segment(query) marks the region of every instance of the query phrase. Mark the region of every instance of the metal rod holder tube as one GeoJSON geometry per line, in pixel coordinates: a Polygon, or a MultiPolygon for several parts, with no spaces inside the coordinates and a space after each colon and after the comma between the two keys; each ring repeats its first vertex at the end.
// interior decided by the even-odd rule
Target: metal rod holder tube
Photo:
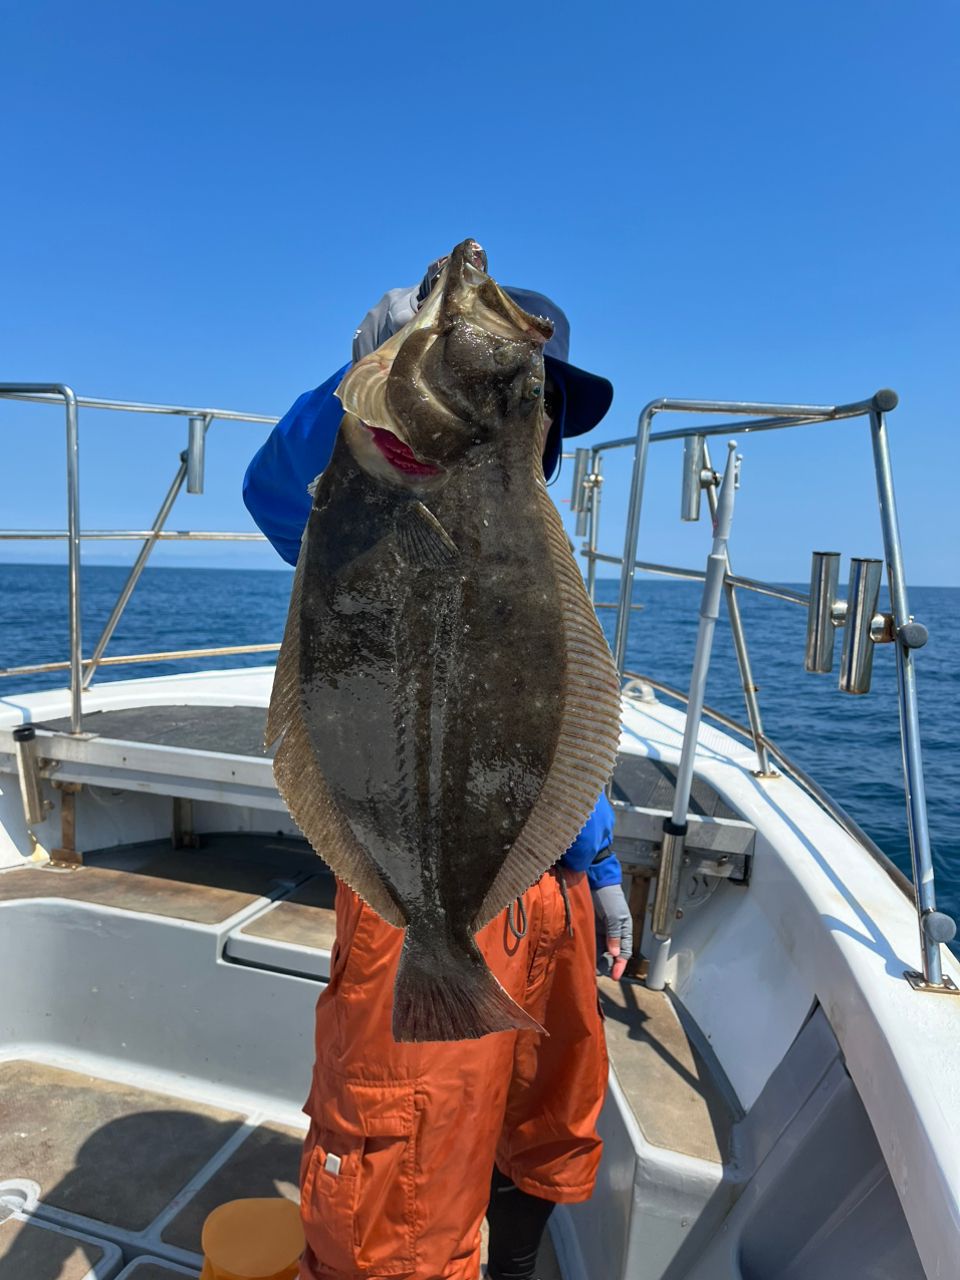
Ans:
{"type": "Polygon", "coordinates": [[[678,826],[669,819],[665,819],[663,826],[664,833],[651,926],[654,934],[659,940],[666,940],[671,936],[676,914],[680,877],[682,869],[687,829],[687,822],[678,826]]]}
{"type": "Polygon", "coordinates": [[[596,450],[592,450],[590,462],[590,474],[596,478],[592,487],[588,521],[586,550],[588,555],[587,576],[587,588],[590,599],[595,605],[596,569],[596,556],[602,488],[602,455],[596,450]]]}
{"type": "Polygon", "coordinates": [[[840,690],[853,694],[866,694],[870,688],[875,643],[871,636],[871,629],[877,606],[882,573],[882,564],[880,560],[865,558],[852,558],[839,682],[840,690]]]}
{"type": "Polygon", "coordinates": [[[20,790],[26,824],[31,828],[43,822],[46,816],[40,789],[36,755],[36,731],[33,725],[21,725],[13,730],[13,736],[20,790]]]}
{"type": "Polygon", "coordinates": [[[700,434],[684,438],[682,474],[681,521],[694,522],[699,521],[702,483],[702,473],[705,467],[704,457],[705,437],[700,434]]]}
{"type": "Polygon", "coordinates": [[[205,435],[209,421],[207,417],[193,415],[188,418],[187,475],[187,492],[191,494],[203,494],[204,478],[205,435]]]}
{"type": "Polygon", "coordinates": [[[812,556],[811,580],[804,667],[807,672],[818,673],[829,673],[833,668],[835,633],[836,629],[833,617],[833,610],[836,602],[839,577],[840,554],[831,552],[814,552],[812,556]]]}
{"type": "Polygon", "coordinates": [[[930,913],[936,912],[935,882],[926,806],[921,750],[916,680],[911,648],[899,638],[902,629],[910,623],[910,618],[884,410],[891,405],[877,405],[870,415],[874,459],[891,603],[898,637],[896,647],[902,754],[910,847],[917,903],[923,977],[930,986],[944,989],[939,943],[923,923],[930,913]]]}
{"type": "Polygon", "coordinates": [[[576,448],[574,456],[574,463],[570,507],[571,512],[577,514],[583,511],[587,504],[587,497],[584,482],[588,473],[590,455],[591,451],[586,448],[576,448]]]}

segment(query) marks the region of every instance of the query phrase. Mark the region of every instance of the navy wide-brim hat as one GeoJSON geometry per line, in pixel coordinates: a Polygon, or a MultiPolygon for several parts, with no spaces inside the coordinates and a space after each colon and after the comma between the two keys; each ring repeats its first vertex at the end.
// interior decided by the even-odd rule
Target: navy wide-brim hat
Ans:
{"type": "MultiPolygon", "coordinates": [[[[544,451],[543,464],[545,477],[550,480],[558,470],[563,438],[584,434],[598,425],[610,407],[613,396],[613,385],[606,379],[571,364],[568,359],[570,328],[566,313],[546,295],[516,287],[503,286],[507,294],[527,313],[546,317],[552,321],[555,330],[544,348],[545,370],[557,388],[557,410],[544,451]]],[[[354,363],[377,348],[417,314],[419,303],[433,281],[439,261],[430,268],[421,285],[390,290],[366,316],[354,335],[352,357],[354,363]]]]}
{"type": "Polygon", "coordinates": [[[544,451],[543,462],[545,478],[551,479],[557,471],[562,449],[562,439],[584,434],[598,425],[609,409],[613,398],[613,385],[606,379],[571,364],[568,359],[570,327],[566,315],[561,308],[545,295],[512,286],[504,286],[505,292],[524,310],[530,314],[544,316],[553,321],[554,333],[544,347],[545,369],[557,388],[559,395],[558,410],[544,451]]]}

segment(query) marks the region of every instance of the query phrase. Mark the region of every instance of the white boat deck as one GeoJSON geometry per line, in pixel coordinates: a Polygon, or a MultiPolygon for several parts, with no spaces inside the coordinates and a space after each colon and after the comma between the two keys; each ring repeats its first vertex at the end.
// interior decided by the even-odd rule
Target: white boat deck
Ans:
{"type": "MultiPolygon", "coordinates": [[[[321,864],[304,848],[272,789],[269,761],[257,740],[273,672],[269,668],[101,684],[85,696],[86,737],[70,739],[61,723],[70,708],[64,691],[0,701],[0,880],[0,965],[17,974],[19,991],[0,1016],[0,1072],[13,1072],[4,1096],[17,1096],[42,1123],[45,1099],[72,1096],[78,1125],[43,1165],[31,1127],[3,1125],[0,1177],[32,1178],[41,1185],[41,1205],[31,1223],[71,1230],[164,1265],[197,1266],[196,1235],[173,1235],[188,1180],[194,1228],[232,1153],[285,1152],[274,1181],[291,1185],[311,1059],[312,1004],[327,973],[332,942],[331,883],[321,864]],[[121,1116],[104,1120],[93,1102],[116,1103],[128,1091],[177,1099],[202,1131],[203,1107],[214,1108],[219,1145],[154,1188],[163,1203],[114,1222],[90,1188],[72,1200],[78,1150],[121,1116]],[[52,779],[83,782],[77,812],[78,841],[89,865],[80,873],[38,869],[20,808],[9,730],[26,719],[49,727],[52,768],[41,785],[53,803],[52,779]],[[170,849],[171,797],[189,797],[200,849],[170,849]]],[[[607,1151],[595,1201],[555,1215],[557,1249],[566,1279],[657,1280],[666,1273],[698,1280],[856,1276],[843,1223],[858,1223],[899,1270],[862,1271],[884,1277],[953,1276],[960,1229],[960,1082],[954,1061],[960,1030],[960,999],[915,993],[901,975],[917,965],[916,915],[898,887],[830,816],[790,780],[754,778],[752,754],[725,734],[702,729],[692,810],[701,814],[700,841],[739,840],[749,883],[688,874],[668,971],[669,993],[600,981],[615,1076],[603,1120],[607,1151]],[[821,1179],[830,1209],[798,1181],[797,1154],[846,1124],[849,1150],[821,1179]],[[791,1272],[763,1223],[780,1200],[797,1217],[805,1263],[791,1272]]],[[[684,716],[659,702],[625,702],[621,790],[639,808],[668,809],[684,716]]],[[[45,850],[60,840],[56,810],[35,832],[45,850]]],[[[628,863],[644,848],[642,814],[622,850],[628,863]]]]}

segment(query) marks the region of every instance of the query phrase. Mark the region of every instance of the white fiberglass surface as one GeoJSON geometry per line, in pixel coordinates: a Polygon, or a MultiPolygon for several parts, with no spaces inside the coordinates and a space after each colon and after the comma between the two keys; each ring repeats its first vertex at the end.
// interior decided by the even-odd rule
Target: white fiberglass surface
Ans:
{"type": "MultiPolygon", "coordinates": [[[[904,971],[920,966],[916,916],[913,907],[877,863],[795,784],[784,778],[763,781],[753,777],[754,757],[724,734],[701,731],[697,770],[758,832],[751,883],[745,893],[726,883],[678,925],[668,979],[714,1048],[743,1103],[749,1105],[773,1057],[779,1060],[804,1016],[804,1005],[816,999],[825,1011],[880,1144],[918,1246],[925,1258],[954,1250],[960,1227],[960,1074],[956,1070],[956,1046],[960,1041],[960,998],[916,993],[904,979],[904,971]]],[[[625,708],[624,747],[677,762],[682,738],[683,714],[659,703],[625,708]]],[[[944,972],[960,982],[960,966],[944,951],[944,972]]]]}
{"type": "MultiPolygon", "coordinates": [[[[199,705],[264,706],[268,704],[275,668],[270,666],[218,670],[95,684],[82,697],[83,712],[125,707],[190,704],[199,705]]],[[[66,688],[37,693],[15,694],[0,698],[0,725],[59,718],[70,714],[70,694],[66,688]]]]}
{"type": "MultiPolygon", "coordinates": [[[[954,1242],[960,1217],[960,1078],[955,1070],[956,1045],[960,1039],[960,999],[917,995],[902,978],[903,969],[918,967],[917,921],[911,906],[878,865],[791,781],[755,779],[753,753],[720,732],[705,726],[700,733],[696,772],[758,831],[751,884],[746,889],[725,883],[678,923],[667,979],[713,1049],[745,1108],[752,1103],[793,1040],[815,1000],[823,1006],[867,1110],[917,1240],[954,1242]]],[[[0,950],[6,972],[26,973],[14,1028],[4,1008],[0,1053],[15,1043],[46,1045],[50,1052],[99,1053],[126,1069],[152,1068],[191,1079],[201,1062],[213,1063],[212,1075],[199,1074],[216,1088],[245,1090],[282,1108],[299,1107],[307,1086],[315,983],[286,975],[258,974],[242,984],[201,929],[185,930],[171,949],[169,926],[146,918],[133,922],[94,915],[72,904],[67,917],[35,903],[32,917],[5,908],[0,950]],[[53,1005],[53,1022],[70,1031],[57,1041],[29,1009],[53,1005]],[[102,1014],[106,1016],[95,1044],[85,1023],[102,1014]],[[92,1003],[89,982],[95,972],[104,984],[92,1003]],[[139,1030],[125,1035],[134,1009],[139,1030]]],[[[210,705],[266,705],[272,668],[109,684],[91,692],[89,709],[198,702],[210,705]]],[[[658,703],[626,701],[622,749],[677,764],[682,740],[683,713],[658,703]]],[[[129,841],[169,830],[169,804],[161,797],[131,797],[102,820],[129,841]]],[[[69,711],[62,691],[0,704],[0,721],[53,718],[69,711]]],[[[8,830],[5,847],[20,857],[24,836],[14,775],[0,777],[0,821],[8,830]]],[[[945,970],[960,982],[958,966],[945,955],[945,970]]],[[[262,823],[267,814],[234,819],[262,823]]]]}
{"type": "Polygon", "coordinates": [[[0,1057],[37,1059],[61,1065],[84,1063],[95,1073],[227,1105],[262,1110],[288,1122],[300,1122],[299,1112],[308,1091],[312,1061],[313,1010],[321,985],[305,978],[236,966],[221,959],[222,939],[238,922],[235,917],[215,927],[181,922],[89,903],[50,899],[0,903],[0,972],[18,974],[0,1008],[0,1057]]]}
{"type": "MultiPolygon", "coordinates": [[[[83,698],[83,713],[149,706],[242,706],[267,707],[275,668],[262,667],[107,682],[93,687],[83,698]]],[[[168,835],[170,828],[170,798],[107,787],[85,787],[78,800],[78,829],[87,848],[105,847],[168,835]]],[[[24,822],[18,782],[10,756],[7,773],[0,769],[0,867],[20,865],[34,850],[24,822]]],[[[280,813],[270,816],[237,806],[196,803],[193,810],[197,831],[294,831],[292,821],[280,813]]],[[[0,727],[62,719],[70,714],[69,690],[59,689],[34,694],[12,695],[0,699],[0,727]]],[[[60,837],[58,816],[54,813],[34,830],[42,853],[56,847],[60,837]]],[[[52,795],[47,784],[42,784],[45,797],[52,795]]]]}

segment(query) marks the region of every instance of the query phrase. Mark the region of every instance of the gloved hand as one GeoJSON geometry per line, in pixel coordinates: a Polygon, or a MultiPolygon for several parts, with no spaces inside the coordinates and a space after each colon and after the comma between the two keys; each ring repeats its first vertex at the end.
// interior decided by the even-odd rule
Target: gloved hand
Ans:
{"type": "MultiPolygon", "coordinates": [[[[451,256],[447,254],[434,261],[429,265],[418,289],[417,298],[418,310],[429,295],[437,281],[441,270],[451,256]]],[[[475,266],[486,273],[488,262],[486,253],[476,241],[472,241],[472,248],[469,253],[475,266]]]]}
{"type": "Polygon", "coordinates": [[[633,949],[633,919],[621,884],[611,884],[592,890],[593,904],[599,927],[606,943],[607,953],[612,960],[609,976],[618,981],[622,977],[633,949]]]}
{"type": "MultiPolygon", "coordinates": [[[[367,314],[354,334],[352,349],[352,359],[354,363],[375,350],[397,332],[415,316],[435,285],[442,268],[449,258],[448,254],[430,263],[419,285],[406,286],[389,290],[367,314]]],[[[473,259],[478,267],[485,271],[487,263],[486,253],[476,244],[473,259]]]]}

